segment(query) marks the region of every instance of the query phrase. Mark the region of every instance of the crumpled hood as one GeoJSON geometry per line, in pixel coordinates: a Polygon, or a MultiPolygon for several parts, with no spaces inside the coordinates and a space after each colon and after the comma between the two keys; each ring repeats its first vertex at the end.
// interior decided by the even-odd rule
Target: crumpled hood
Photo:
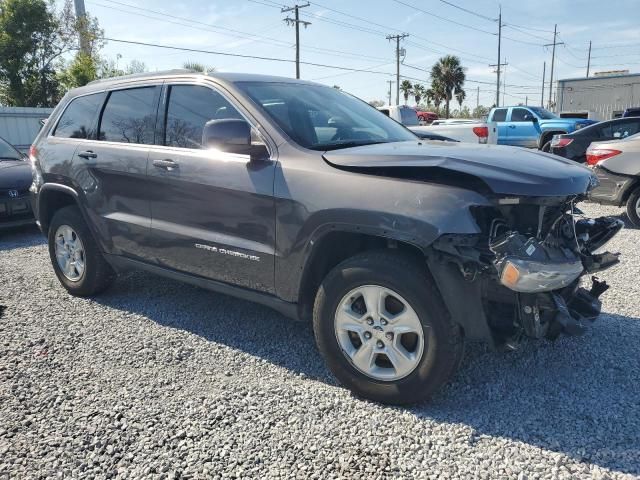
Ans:
{"type": "Polygon", "coordinates": [[[531,196],[565,196],[583,194],[589,189],[592,181],[592,174],[589,169],[569,160],[543,152],[516,147],[462,143],[422,142],[409,141],[403,142],[370,145],[324,152],[324,158],[331,166],[367,173],[367,169],[372,173],[397,168],[433,168],[433,177],[428,181],[438,182],[442,169],[475,177],[484,183],[496,194],[531,196]]]}
{"type": "Polygon", "coordinates": [[[32,182],[32,173],[30,165],[28,162],[19,160],[14,161],[8,160],[0,160],[0,189],[10,189],[23,190],[29,187],[32,182]]]}

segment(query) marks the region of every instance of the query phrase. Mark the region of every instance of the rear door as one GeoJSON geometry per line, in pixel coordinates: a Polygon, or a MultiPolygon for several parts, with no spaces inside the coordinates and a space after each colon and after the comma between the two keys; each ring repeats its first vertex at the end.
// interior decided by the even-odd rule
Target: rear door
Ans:
{"type": "Polygon", "coordinates": [[[533,148],[537,146],[538,133],[537,124],[533,122],[534,116],[532,112],[525,108],[511,107],[510,117],[507,130],[508,144],[510,145],[533,148]]]}
{"type": "Polygon", "coordinates": [[[268,160],[252,163],[248,155],[229,153],[202,147],[203,126],[209,121],[228,118],[245,119],[228,95],[208,84],[180,83],[167,83],[163,93],[160,139],[150,152],[148,188],[151,196],[152,228],[156,256],[163,266],[176,270],[265,292],[273,292],[275,235],[275,206],[273,193],[275,162],[268,160]]]}
{"type": "Polygon", "coordinates": [[[507,128],[506,121],[508,108],[496,108],[493,113],[491,121],[495,123],[497,127],[498,137],[498,144],[502,144],[504,145],[508,144],[507,128]]]}
{"type": "Polygon", "coordinates": [[[95,226],[107,252],[143,260],[152,260],[150,248],[151,241],[150,236],[151,214],[146,186],[147,166],[150,145],[154,143],[154,130],[161,87],[157,85],[141,85],[136,87],[116,89],[108,92],[105,103],[100,112],[96,138],[80,145],[75,153],[74,162],[79,168],[76,176],[85,194],[88,215],[95,226]]]}

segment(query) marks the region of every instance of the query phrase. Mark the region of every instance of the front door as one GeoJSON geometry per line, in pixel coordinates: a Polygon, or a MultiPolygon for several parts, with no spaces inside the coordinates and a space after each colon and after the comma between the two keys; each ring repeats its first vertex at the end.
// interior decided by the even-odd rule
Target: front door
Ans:
{"type": "Polygon", "coordinates": [[[535,117],[528,109],[515,107],[511,109],[510,121],[507,128],[508,144],[517,146],[533,148],[537,146],[537,141],[539,133],[539,129],[538,124],[533,121],[535,117]]]}
{"type": "Polygon", "coordinates": [[[181,84],[166,84],[161,107],[163,118],[160,143],[152,148],[149,159],[148,187],[151,197],[152,231],[157,260],[164,267],[265,292],[273,292],[275,233],[275,207],[273,193],[275,162],[268,159],[258,162],[251,162],[248,155],[228,153],[202,147],[203,126],[210,120],[230,118],[243,118],[236,108],[218,91],[207,85],[181,84]]]}

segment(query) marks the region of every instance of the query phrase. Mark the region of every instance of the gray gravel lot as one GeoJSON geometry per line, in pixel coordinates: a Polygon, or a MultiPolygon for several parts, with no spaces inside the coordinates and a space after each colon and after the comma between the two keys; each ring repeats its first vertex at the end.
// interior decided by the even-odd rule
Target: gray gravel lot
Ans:
{"type": "MultiPolygon", "coordinates": [[[[70,297],[52,273],[43,239],[37,231],[29,229],[0,234],[0,303],[8,307],[0,322],[0,478],[529,478],[640,478],[640,231],[628,228],[609,245],[624,254],[621,265],[600,275],[613,286],[604,296],[604,314],[585,337],[529,343],[516,353],[494,353],[481,346],[471,346],[460,372],[447,387],[430,402],[410,408],[390,408],[357,399],[335,383],[318,356],[309,325],[292,322],[263,307],[141,273],[123,275],[110,291],[93,300],[70,297]]],[[[620,214],[618,209],[588,205],[583,208],[591,215],[620,214]]]]}

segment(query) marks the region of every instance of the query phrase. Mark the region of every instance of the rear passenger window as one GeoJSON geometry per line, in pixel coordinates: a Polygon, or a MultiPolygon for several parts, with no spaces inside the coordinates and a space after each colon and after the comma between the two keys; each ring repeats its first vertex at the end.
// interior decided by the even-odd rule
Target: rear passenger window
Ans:
{"type": "Polygon", "coordinates": [[[205,124],[210,120],[227,119],[239,119],[243,118],[237,110],[220,94],[207,87],[191,85],[176,85],[170,87],[166,116],[166,122],[165,145],[176,147],[197,149],[202,148],[202,135],[205,124]]]}
{"type": "Polygon", "coordinates": [[[498,122],[502,122],[506,121],[506,117],[507,109],[496,109],[494,112],[493,116],[492,121],[498,122]]]}
{"type": "Polygon", "coordinates": [[[72,100],[62,115],[52,135],[63,138],[75,138],[86,139],[95,137],[93,130],[97,114],[104,101],[106,93],[98,93],[75,98],[72,100]]]}
{"type": "Polygon", "coordinates": [[[154,144],[154,131],[156,115],[156,87],[142,87],[138,88],[112,91],[109,96],[101,118],[99,140],[125,143],[146,144],[154,144]]]}

